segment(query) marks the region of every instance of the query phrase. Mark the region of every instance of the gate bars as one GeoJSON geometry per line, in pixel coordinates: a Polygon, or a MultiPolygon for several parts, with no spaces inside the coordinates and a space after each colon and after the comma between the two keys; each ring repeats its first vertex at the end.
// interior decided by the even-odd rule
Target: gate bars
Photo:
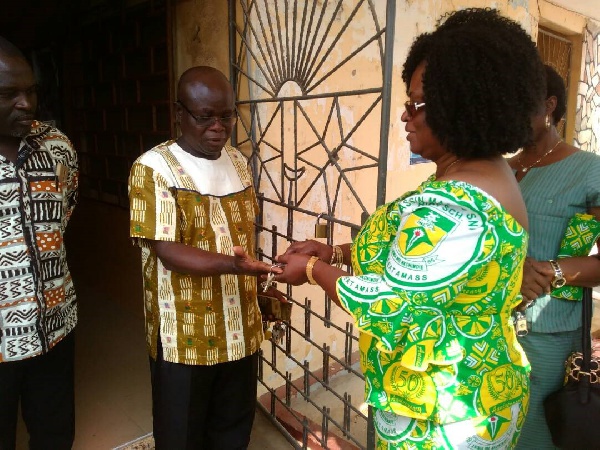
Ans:
{"type": "MultiPolygon", "coordinates": [[[[260,206],[257,228],[260,259],[270,260],[284,251],[290,242],[309,238],[315,219],[327,225],[326,242],[349,242],[367,215],[385,201],[395,13],[395,0],[228,0],[229,26],[230,77],[236,93],[236,104],[240,119],[230,141],[250,158],[260,206]],[[380,19],[385,14],[385,27],[380,19]]],[[[262,347],[259,371],[259,406],[297,449],[317,444],[324,448],[341,445],[345,448],[374,449],[374,435],[370,411],[362,404],[364,379],[359,368],[357,332],[345,312],[339,310],[319,288],[280,286],[294,306],[292,319],[281,342],[267,341],[262,347]]]]}

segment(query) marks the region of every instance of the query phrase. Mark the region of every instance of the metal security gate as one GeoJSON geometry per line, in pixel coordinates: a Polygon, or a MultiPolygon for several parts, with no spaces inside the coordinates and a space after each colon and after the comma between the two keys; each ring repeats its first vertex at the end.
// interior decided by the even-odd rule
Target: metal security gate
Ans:
{"type": "MultiPolygon", "coordinates": [[[[231,141],[250,158],[259,195],[260,215],[257,225],[260,258],[267,261],[284,252],[291,241],[313,238],[315,222],[327,225],[326,243],[349,243],[365,217],[385,200],[395,8],[395,0],[229,0],[231,76],[236,91],[239,120],[231,141]]],[[[281,286],[293,303],[292,319],[280,341],[263,343],[259,379],[259,404],[295,447],[374,448],[372,422],[368,408],[363,403],[364,380],[359,367],[357,334],[348,315],[314,286],[281,286]]]]}

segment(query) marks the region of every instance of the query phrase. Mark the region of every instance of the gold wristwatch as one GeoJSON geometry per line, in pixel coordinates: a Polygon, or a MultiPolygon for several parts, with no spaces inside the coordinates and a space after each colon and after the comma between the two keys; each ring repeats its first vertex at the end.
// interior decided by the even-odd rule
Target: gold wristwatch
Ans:
{"type": "Polygon", "coordinates": [[[566,284],[566,280],[558,262],[554,260],[549,260],[548,262],[550,263],[555,273],[554,279],[551,282],[552,287],[556,289],[556,288],[560,288],[564,286],[566,284]]]}

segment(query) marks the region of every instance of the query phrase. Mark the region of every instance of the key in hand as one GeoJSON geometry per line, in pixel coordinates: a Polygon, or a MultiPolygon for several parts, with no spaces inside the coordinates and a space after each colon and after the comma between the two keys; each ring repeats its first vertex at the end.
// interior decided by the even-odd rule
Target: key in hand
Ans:
{"type": "Polygon", "coordinates": [[[263,289],[262,292],[265,293],[267,292],[269,288],[275,286],[276,284],[273,280],[275,276],[274,272],[269,272],[268,276],[267,274],[267,280],[260,284],[263,289]]]}

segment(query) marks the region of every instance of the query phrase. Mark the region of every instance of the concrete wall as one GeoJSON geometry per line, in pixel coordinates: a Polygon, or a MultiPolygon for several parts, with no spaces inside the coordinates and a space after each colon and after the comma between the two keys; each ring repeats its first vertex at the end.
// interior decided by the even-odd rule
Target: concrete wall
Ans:
{"type": "Polygon", "coordinates": [[[575,145],[584,150],[600,153],[600,24],[590,20],[585,27],[583,39],[583,49],[580,79],[577,98],[576,133],[576,141],[575,145]]]}
{"type": "Polygon", "coordinates": [[[182,72],[188,68],[197,65],[207,65],[215,67],[227,75],[229,71],[228,26],[228,2],[224,0],[173,0],[174,66],[174,81],[178,79],[182,72]]]}

